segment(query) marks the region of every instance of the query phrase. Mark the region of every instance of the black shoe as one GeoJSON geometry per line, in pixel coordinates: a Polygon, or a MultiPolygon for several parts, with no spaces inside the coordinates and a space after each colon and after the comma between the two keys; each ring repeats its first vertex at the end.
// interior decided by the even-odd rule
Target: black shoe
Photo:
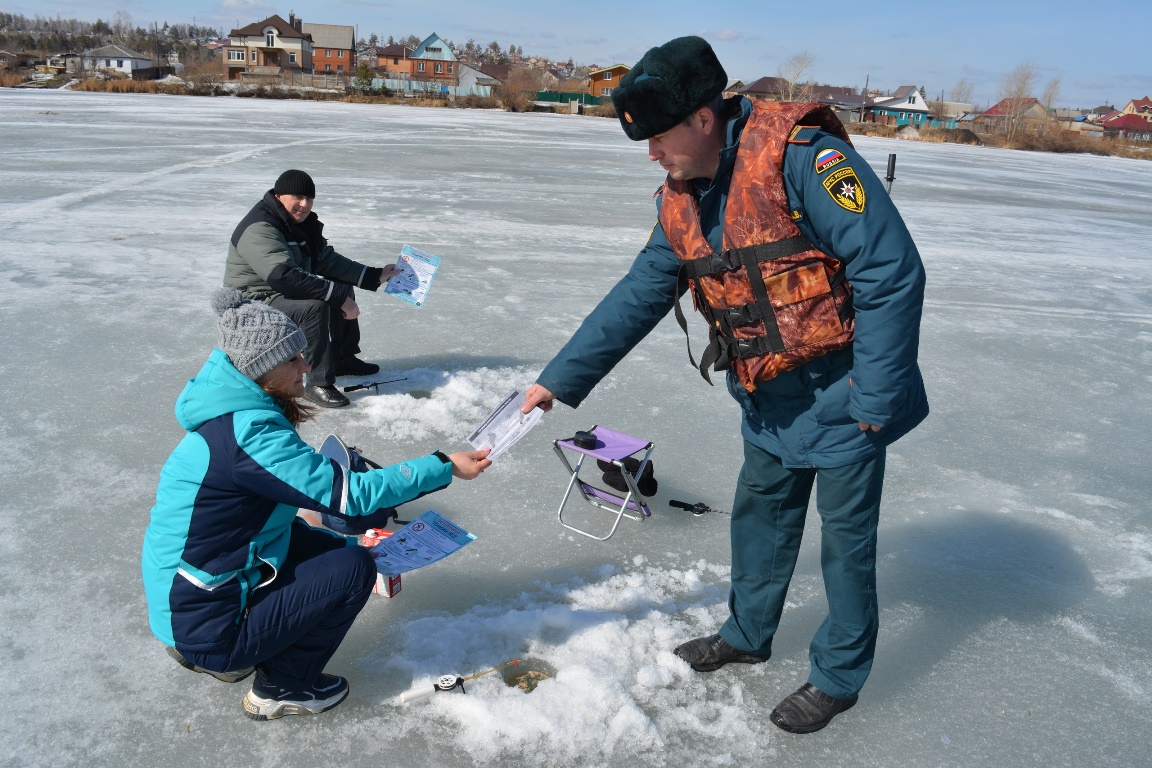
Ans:
{"type": "Polygon", "coordinates": [[[339,360],[335,362],[335,372],[337,376],[364,376],[376,374],[380,371],[380,366],[353,357],[345,360],[339,360]]]}
{"type": "Polygon", "coordinates": [[[334,386],[320,386],[314,385],[304,387],[304,395],[306,399],[315,404],[325,408],[337,408],[347,406],[351,402],[334,386]]]}
{"type": "Polygon", "coordinates": [[[251,667],[229,672],[217,672],[200,667],[189,661],[184,657],[174,648],[166,646],[166,652],[172,658],[182,667],[194,672],[207,674],[218,680],[228,683],[233,683],[238,682],[248,677],[255,671],[254,667],[251,667]]]}
{"type": "Polygon", "coordinates": [[[688,663],[695,671],[704,672],[714,671],[729,663],[757,664],[768,660],[771,655],[762,656],[739,651],[728,644],[718,633],[709,637],[695,639],[684,643],[674,649],[674,654],[688,663]]]}
{"type": "Polygon", "coordinates": [[[254,720],[263,721],[279,718],[288,715],[313,715],[332,709],[348,696],[349,686],[345,678],[321,673],[319,678],[309,689],[302,691],[293,691],[270,684],[260,672],[253,683],[252,689],[244,698],[242,704],[246,716],[254,720]]]}
{"type": "MultiPolygon", "coordinates": [[[[658,483],[653,476],[654,464],[651,460],[647,463],[641,476],[637,479],[635,475],[640,466],[640,460],[630,456],[623,459],[624,469],[632,475],[641,494],[646,497],[654,496],[658,489],[658,483]]],[[[628,489],[619,467],[607,461],[597,460],[597,465],[603,473],[603,480],[605,484],[618,491],[626,493],[628,489]]]]}
{"type": "Polygon", "coordinates": [[[835,699],[809,683],[806,683],[779,703],[770,716],[771,722],[781,729],[791,733],[802,734],[814,732],[825,727],[834,716],[851,708],[859,700],[856,695],[846,699],[835,699]]]}

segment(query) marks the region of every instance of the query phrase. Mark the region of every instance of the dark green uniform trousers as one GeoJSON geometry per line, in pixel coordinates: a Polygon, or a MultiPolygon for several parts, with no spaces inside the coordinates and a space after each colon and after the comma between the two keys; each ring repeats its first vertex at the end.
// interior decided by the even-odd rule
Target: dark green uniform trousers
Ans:
{"type": "Polygon", "coordinates": [[[821,564],[829,613],[811,641],[809,682],[836,699],[854,696],[864,684],[872,664],[878,627],[876,587],[876,540],[885,461],[884,450],[864,462],[831,469],[787,469],[775,456],[745,440],[745,460],[738,479],[731,519],[732,568],[729,618],[719,632],[735,649],[763,655],[769,654],[797,559],[814,480],[816,485],[816,506],[821,518],[821,564]]]}

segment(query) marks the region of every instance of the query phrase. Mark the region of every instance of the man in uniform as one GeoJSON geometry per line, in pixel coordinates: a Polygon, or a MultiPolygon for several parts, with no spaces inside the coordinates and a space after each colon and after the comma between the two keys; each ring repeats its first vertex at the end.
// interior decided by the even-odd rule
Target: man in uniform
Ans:
{"type": "Polygon", "coordinates": [[[709,325],[710,343],[698,367],[727,371],[727,388],[743,409],[744,458],[732,507],[730,616],[714,635],[685,642],[674,651],[697,671],[710,672],[730,663],[752,664],[767,661],[796,561],[813,484],[821,521],[821,561],[829,614],[811,641],[809,680],[774,709],[771,722],[793,734],[817,731],[855,703],[873,662],[878,623],[875,584],[876,538],[886,447],[924,420],[929,409],[916,357],[925,277],[919,254],[895,207],[830,110],[817,104],[753,102],[741,97],[722,99],[727,77],[708,42],[688,36],[649,50],[611,94],[621,125],[631,140],[648,140],[649,157],[669,174],[658,197],[658,223],[628,272],[590,314],[526,394],[525,412],[536,406],[549,411],[555,398],[573,408],[674,307],[683,326],[679,298],[687,289],[709,325]]]}
{"type": "Polygon", "coordinates": [[[304,333],[308,343],[303,353],[312,370],[306,375],[305,398],[319,406],[331,408],[346,406],[350,402],[334,385],[336,375],[366,376],[379,372],[379,366],[358,359],[360,334],[354,286],[375,291],[395,273],[395,266],[369,267],[344,257],[331,247],[323,235],[323,225],[312,210],[316,194],[314,180],[304,171],[292,169],[280,174],[275,184],[237,226],[231,238],[223,285],[239,289],[249,300],[264,301],[290,317],[304,333]]]}

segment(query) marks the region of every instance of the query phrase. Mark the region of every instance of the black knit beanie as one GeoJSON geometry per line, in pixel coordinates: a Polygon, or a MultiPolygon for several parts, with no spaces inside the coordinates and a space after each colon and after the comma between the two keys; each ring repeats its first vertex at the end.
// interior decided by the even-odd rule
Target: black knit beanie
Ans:
{"type": "Polygon", "coordinates": [[[315,185],[310,175],[301,170],[290,169],[284,172],[277,178],[273,191],[274,195],[292,195],[315,198],[316,194],[315,185]]]}
{"type": "Polygon", "coordinates": [[[621,78],[620,83],[611,93],[611,98],[624,131],[634,141],[645,140],[676,126],[696,110],[712,101],[727,86],[727,76],[708,42],[697,36],[687,36],[674,39],[662,45],[648,50],[632,69],[621,78]]]}

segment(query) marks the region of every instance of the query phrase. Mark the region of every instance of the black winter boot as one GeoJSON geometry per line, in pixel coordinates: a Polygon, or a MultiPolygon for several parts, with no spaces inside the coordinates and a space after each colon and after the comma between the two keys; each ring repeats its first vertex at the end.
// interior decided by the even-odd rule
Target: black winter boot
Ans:
{"type": "Polygon", "coordinates": [[[846,699],[836,699],[809,683],[806,683],[779,703],[770,716],[771,722],[783,730],[798,734],[810,733],[824,728],[834,716],[851,708],[859,700],[856,695],[846,699]]]}
{"type": "Polygon", "coordinates": [[[380,371],[380,366],[376,364],[366,362],[355,357],[335,361],[335,374],[338,376],[364,376],[376,374],[380,371]]]}
{"type": "Polygon", "coordinates": [[[673,653],[688,663],[695,671],[708,672],[717,670],[729,663],[757,664],[768,660],[771,655],[762,656],[739,651],[726,642],[718,633],[711,636],[688,641],[675,648],[673,653]]]}

